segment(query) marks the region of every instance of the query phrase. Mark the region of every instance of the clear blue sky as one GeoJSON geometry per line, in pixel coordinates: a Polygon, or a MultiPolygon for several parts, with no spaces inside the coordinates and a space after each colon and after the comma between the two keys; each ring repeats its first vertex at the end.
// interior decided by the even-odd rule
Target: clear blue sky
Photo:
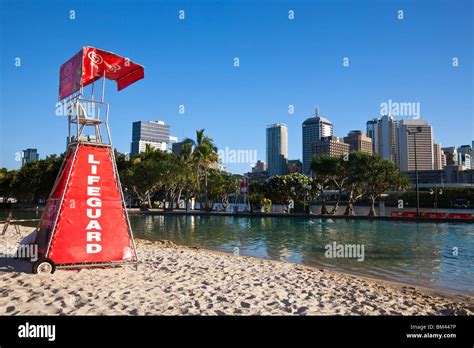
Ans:
{"type": "MultiPolygon", "coordinates": [[[[64,151],[67,128],[66,118],[55,116],[58,89],[59,67],[83,46],[88,45],[115,52],[145,65],[145,79],[118,93],[111,81],[107,87],[108,100],[111,105],[111,131],[115,147],[122,152],[130,152],[131,122],[138,120],[162,120],[171,125],[171,133],[180,139],[193,136],[196,129],[205,128],[220,148],[257,150],[259,159],[265,159],[265,129],[268,124],[282,122],[289,125],[289,159],[301,158],[301,123],[318,105],[321,114],[333,122],[335,135],[343,136],[353,129],[365,129],[366,120],[379,116],[380,104],[389,100],[421,103],[421,117],[427,119],[434,129],[435,140],[445,146],[470,144],[474,137],[473,42],[473,0],[419,1],[170,1],[0,1],[1,40],[0,113],[0,167],[19,168],[14,154],[28,147],[38,148],[41,157],[64,151]],[[240,68],[233,67],[233,57],[240,57],[240,68]],[[452,57],[459,57],[459,68],[452,67],[452,57]],[[185,9],[186,20],[179,20],[178,12],[185,9]],[[288,10],[294,10],[295,20],[288,20],[288,10]],[[179,104],[185,105],[186,114],[179,114],[179,104]],[[404,10],[404,20],[397,19],[399,9],[404,10]],[[15,67],[15,57],[21,57],[21,67],[15,67]],[[349,67],[343,67],[343,57],[349,57],[349,67]],[[296,112],[290,116],[287,108],[293,104],[296,112]],[[69,10],[76,12],[75,20],[69,20],[69,10]]],[[[250,170],[249,164],[226,165],[232,172],[240,173],[250,170]]]]}

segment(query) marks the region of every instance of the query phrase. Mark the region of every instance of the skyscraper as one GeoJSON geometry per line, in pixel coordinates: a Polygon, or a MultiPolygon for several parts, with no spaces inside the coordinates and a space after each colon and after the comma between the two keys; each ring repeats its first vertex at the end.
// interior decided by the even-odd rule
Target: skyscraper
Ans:
{"type": "Polygon", "coordinates": [[[170,140],[170,126],[165,124],[163,121],[138,121],[133,123],[132,127],[132,131],[131,154],[137,154],[144,151],[147,144],[151,145],[155,149],[159,149],[163,151],[167,151],[167,145],[170,140]]]}
{"type": "Polygon", "coordinates": [[[383,116],[379,119],[374,119],[367,122],[367,134],[372,140],[373,153],[377,154],[383,158],[399,165],[400,164],[399,153],[398,134],[399,122],[390,116],[383,116]]]}
{"type": "Polygon", "coordinates": [[[22,151],[22,166],[23,166],[28,163],[30,163],[39,160],[39,154],[37,153],[37,149],[32,148],[28,148],[28,149],[22,151]]]}
{"type": "Polygon", "coordinates": [[[319,116],[319,110],[320,109],[316,108],[314,116],[307,119],[302,123],[302,141],[303,173],[310,176],[310,166],[312,158],[312,145],[314,142],[319,140],[323,137],[332,136],[333,134],[333,125],[330,121],[323,117],[319,116]]]}
{"type": "Polygon", "coordinates": [[[266,133],[266,152],[268,169],[267,170],[269,176],[278,175],[283,175],[287,173],[288,149],[288,129],[286,124],[278,123],[267,126],[266,133]]]}
{"type": "Polygon", "coordinates": [[[408,171],[415,170],[415,135],[416,137],[416,153],[418,170],[433,170],[434,164],[434,152],[432,127],[424,120],[418,119],[420,120],[402,120],[399,131],[400,161],[400,169],[403,171],[408,171]]]}

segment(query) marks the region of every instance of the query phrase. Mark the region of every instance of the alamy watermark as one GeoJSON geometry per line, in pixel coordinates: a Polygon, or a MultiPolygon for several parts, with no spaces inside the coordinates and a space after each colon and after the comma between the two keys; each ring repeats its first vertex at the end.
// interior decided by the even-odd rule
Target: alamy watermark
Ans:
{"type": "Polygon", "coordinates": [[[365,258],[365,244],[339,244],[335,242],[325,245],[325,258],[356,258],[358,262],[363,262],[365,258]]]}
{"type": "Polygon", "coordinates": [[[38,246],[34,244],[35,245],[21,244],[19,245],[15,243],[7,243],[5,244],[0,244],[0,258],[14,258],[29,259],[34,262],[38,260],[38,246]]]}
{"type": "Polygon", "coordinates": [[[225,149],[218,150],[218,155],[221,163],[230,163],[249,164],[253,164],[257,162],[257,150],[243,149],[232,149],[226,146],[225,149]]]}
{"type": "Polygon", "coordinates": [[[392,116],[396,116],[409,117],[413,119],[420,119],[420,112],[421,107],[420,102],[397,102],[390,99],[386,102],[382,102],[380,105],[380,115],[383,116],[388,115],[392,116]]]}

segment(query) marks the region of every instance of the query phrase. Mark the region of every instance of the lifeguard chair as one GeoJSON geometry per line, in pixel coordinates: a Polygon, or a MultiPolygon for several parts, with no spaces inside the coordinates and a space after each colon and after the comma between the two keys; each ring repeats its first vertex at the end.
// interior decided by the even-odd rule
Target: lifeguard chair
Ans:
{"type": "Polygon", "coordinates": [[[136,249],[118,173],[108,124],[109,106],[105,101],[105,79],[116,81],[119,91],[144,77],[144,67],[128,59],[106,51],[87,46],[60,67],[60,77],[59,100],[68,117],[68,146],[65,157],[49,197],[36,232],[35,241],[40,256],[33,266],[33,273],[52,273],[58,268],[103,267],[128,263],[137,264],[136,249]],[[100,99],[95,98],[94,82],[102,78],[100,99]],[[85,98],[85,88],[90,85],[90,98],[85,98]]]}

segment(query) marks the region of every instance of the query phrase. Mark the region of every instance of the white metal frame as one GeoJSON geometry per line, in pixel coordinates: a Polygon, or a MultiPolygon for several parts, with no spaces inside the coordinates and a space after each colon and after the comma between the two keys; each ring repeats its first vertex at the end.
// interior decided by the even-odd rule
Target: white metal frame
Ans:
{"type": "MultiPolygon", "coordinates": [[[[138,265],[138,257],[136,245],[127,210],[124,196],[118,171],[108,123],[109,115],[109,104],[104,101],[105,89],[105,72],[102,78],[101,100],[94,100],[94,83],[91,84],[91,98],[83,98],[84,89],[82,86],[78,92],[70,96],[64,103],[67,103],[68,117],[68,149],[74,149],[71,165],[68,172],[64,190],[60,199],[59,205],[46,247],[45,257],[48,257],[52,241],[54,236],[64,200],[67,187],[69,184],[74,162],[80,145],[90,145],[100,147],[108,147],[110,152],[112,162],[118,190],[119,190],[125,219],[126,219],[135,258],[135,261],[117,261],[98,263],[58,264],[56,268],[98,267],[126,264],[133,264],[138,265]],[[105,119],[100,121],[100,111],[97,115],[97,118],[90,122],[85,121],[81,124],[80,115],[80,109],[85,101],[92,104],[92,108],[98,109],[95,104],[99,104],[105,106],[105,119]],[[96,137],[95,141],[80,140],[86,126],[93,126],[95,129],[96,137]],[[105,125],[107,137],[107,141],[103,142],[100,126],[105,125]],[[71,128],[76,126],[75,135],[74,139],[71,133],[71,128]]],[[[64,169],[64,162],[63,162],[48,200],[52,199],[51,195],[54,191],[56,187],[64,169]]]]}

